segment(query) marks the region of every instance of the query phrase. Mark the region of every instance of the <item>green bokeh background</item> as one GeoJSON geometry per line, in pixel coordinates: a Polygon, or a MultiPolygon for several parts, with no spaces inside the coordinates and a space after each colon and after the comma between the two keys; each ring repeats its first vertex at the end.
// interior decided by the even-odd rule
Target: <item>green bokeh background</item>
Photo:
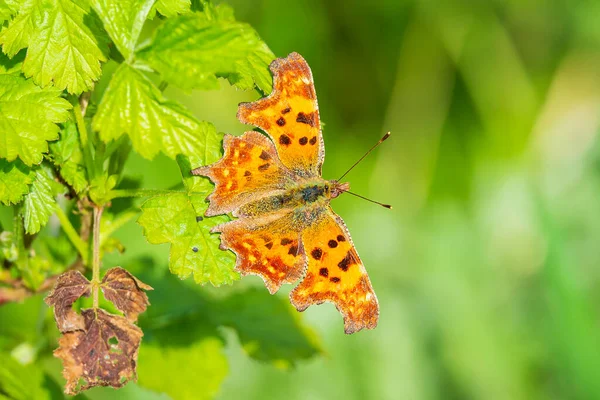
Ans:
{"type": "MultiPolygon", "coordinates": [[[[295,50],[304,56],[312,68],[318,96],[326,147],[325,178],[337,178],[388,130],[393,136],[347,176],[354,192],[394,205],[391,211],[344,194],[332,206],[344,218],[371,278],[382,309],[377,329],[345,336],[341,317],[331,304],[308,308],[303,320],[316,331],[325,353],[287,369],[249,359],[233,335],[226,348],[230,370],[216,398],[220,399],[600,399],[600,155],[597,142],[600,123],[600,2],[563,0],[447,1],[415,0],[308,0],[230,0],[238,20],[249,22],[279,58],[295,50]]],[[[246,128],[235,119],[238,102],[256,100],[257,93],[241,92],[223,83],[221,91],[184,93],[168,87],[165,94],[184,103],[200,119],[213,122],[220,131],[240,135],[246,128]]],[[[168,246],[148,245],[138,225],[131,221],[116,234],[128,250],[123,255],[107,255],[103,265],[127,265],[144,256],[160,268],[167,268],[168,246]]],[[[176,163],[162,155],[149,162],[132,153],[126,168],[129,176],[140,178],[144,188],[169,188],[181,182],[176,163]]],[[[145,398],[130,385],[121,391],[91,390],[89,398],[145,398]]],[[[258,277],[247,277],[233,286],[264,286],[258,277]]],[[[203,360],[192,359],[185,368],[203,374],[203,360]]],[[[277,294],[285,299],[289,288],[277,294]]]]}

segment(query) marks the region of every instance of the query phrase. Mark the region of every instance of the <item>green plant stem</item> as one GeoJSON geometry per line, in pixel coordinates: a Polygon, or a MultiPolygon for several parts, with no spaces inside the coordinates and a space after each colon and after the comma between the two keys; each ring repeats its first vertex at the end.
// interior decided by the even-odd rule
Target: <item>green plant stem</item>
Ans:
{"type": "Polygon", "coordinates": [[[112,190],[109,195],[109,199],[128,197],[149,197],[162,195],[166,195],[174,193],[187,193],[183,190],[172,190],[166,189],[162,190],[148,189],[121,189],[119,190],[112,190]]]}
{"type": "Polygon", "coordinates": [[[85,110],[82,110],[79,100],[73,108],[73,112],[79,135],[81,145],[81,149],[84,157],[85,166],[90,180],[95,176],[94,171],[94,167],[92,154],[91,154],[88,142],[88,134],[86,125],[84,120],[85,110]]]}
{"type": "Polygon", "coordinates": [[[92,278],[91,285],[92,283],[93,309],[98,309],[98,298],[100,282],[100,226],[101,216],[103,211],[103,207],[94,207],[93,212],[93,233],[92,237],[93,243],[92,266],[92,278]]]}
{"type": "Polygon", "coordinates": [[[89,253],[85,243],[80,237],[64,212],[60,206],[57,203],[55,206],[55,212],[58,218],[65,233],[75,247],[79,253],[81,258],[84,265],[88,266],[89,257],[89,253]]]}

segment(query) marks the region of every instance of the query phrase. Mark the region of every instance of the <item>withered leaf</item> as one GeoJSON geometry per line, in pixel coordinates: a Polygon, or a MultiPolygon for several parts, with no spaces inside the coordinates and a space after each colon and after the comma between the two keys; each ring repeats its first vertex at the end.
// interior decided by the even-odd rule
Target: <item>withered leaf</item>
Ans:
{"type": "Polygon", "coordinates": [[[82,316],[78,314],[72,309],[72,305],[76,300],[82,296],[89,297],[91,290],[91,284],[79,271],[68,271],[59,277],[53,290],[45,299],[46,304],[55,307],[54,313],[56,322],[58,327],[61,332],[69,332],[82,329],[84,328],[84,321],[82,316]]]}
{"type": "Polygon", "coordinates": [[[131,380],[136,380],[136,365],[139,348],[143,334],[140,328],[130,322],[124,317],[108,313],[101,309],[84,309],[81,314],[84,321],[84,330],[64,333],[59,340],[59,347],[53,354],[63,361],[63,375],[67,381],[65,388],[65,393],[72,395],[95,386],[110,386],[117,388],[122,387],[131,380]]]}
{"type": "Polygon", "coordinates": [[[101,287],[105,298],[113,303],[119,310],[123,312],[128,320],[132,322],[136,321],[139,314],[145,311],[149,303],[148,298],[144,291],[154,289],[140,281],[126,270],[120,267],[116,267],[109,270],[105,275],[102,282],[101,287]]]}

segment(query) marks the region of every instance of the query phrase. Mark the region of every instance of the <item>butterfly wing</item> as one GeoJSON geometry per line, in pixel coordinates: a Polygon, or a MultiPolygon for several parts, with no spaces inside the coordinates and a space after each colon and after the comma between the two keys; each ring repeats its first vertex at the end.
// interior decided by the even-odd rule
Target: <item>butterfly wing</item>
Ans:
{"type": "Polygon", "coordinates": [[[345,326],[345,332],[349,334],[365,328],[371,329],[376,327],[379,314],[378,302],[363,264],[359,257],[353,244],[349,233],[342,219],[329,207],[321,218],[302,232],[302,245],[308,261],[308,268],[304,279],[290,294],[291,303],[301,312],[313,304],[320,304],[324,302],[332,302],[343,315],[345,326]]]}
{"type": "Polygon", "coordinates": [[[280,159],[285,166],[303,176],[319,176],[324,158],[324,145],[321,130],[317,100],[311,71],[306,61],[298,53],[291,53],[288,57],[275,60],[270,66],[273,76],[273,91],[269,96],[251,103],[241,103],[237,115],[239,120],[243,123],[254,125],[264,131],[273,139],[280,159]]]}
{"type": "Polygon", "coordinates": [[[262,277],[266,286],[271,294],[275,293],[283,283],[291,283],[296,281],[303,275],[306,263],[304,253],[301,247],[301,238],[293,218],[293,212],[281,211],[254,218],[242,218],[215,227],[213,232],[221,232],[221,250],[232,250],[236,255],[236,270],[243,275],[252,274],[262,277]]]}
{"type": "Polygon", "coordinates": [[[210,205],[206,212],[208,216],[234,212],[243,205],[283,189],[291,173],[278,159],[274,145],[268,138],[258,132],[250,131],[239,137],[224,135],[224,155],[217,163],[192,170],[192,174],[206,176],[210,178],[215,184],[215,188],[209,197],[210,205]]]}

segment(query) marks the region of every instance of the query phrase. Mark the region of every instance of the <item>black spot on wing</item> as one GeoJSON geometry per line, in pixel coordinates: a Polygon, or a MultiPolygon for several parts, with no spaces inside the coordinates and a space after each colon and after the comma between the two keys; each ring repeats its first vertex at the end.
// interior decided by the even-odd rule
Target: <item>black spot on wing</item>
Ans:
{"type": "Polygon", "coordinates": [[[282,145],[287,146],[291,144],[291,139],[286,135],[284,134],[279,137],[279,143],[282,145]]]}
{"type": "Polygon", "coordinates": [[[311,253],[312,257],[317,260],[321,259],[322,255],[322,250],[320,248],[316,248],[311,251],[311,253]]]}
{"type": "Polygon", "coordinates": [[[315,114],[313,113],[306,114],[302,112],[299,112],[296,119],[297,122],[307,124],[314,128],[315,125],[315,114]]]}

